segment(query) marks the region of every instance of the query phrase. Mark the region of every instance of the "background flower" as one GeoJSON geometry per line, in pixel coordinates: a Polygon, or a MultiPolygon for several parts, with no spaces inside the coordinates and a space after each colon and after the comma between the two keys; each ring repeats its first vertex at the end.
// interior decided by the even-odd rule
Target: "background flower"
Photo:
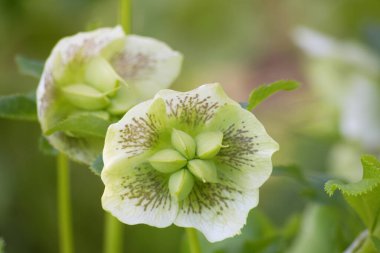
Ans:
{"type": "Polygon", "coordinates": [[[82,33],[62,39],[54,48],[46,63],[38,89],[38,116],[43,130],[51,144],[74,160],[89,164],[100,154],[102,147],[107,126],[121,117],[130,107],[143,100],[151,97],[159,90],[169,86],[179,73],[182,60],[181,54],[170,49],[166,44],[150,38],[133,35],[126,36],[120,27],[114,28],[102,28],[94,31],[82,33]]]}

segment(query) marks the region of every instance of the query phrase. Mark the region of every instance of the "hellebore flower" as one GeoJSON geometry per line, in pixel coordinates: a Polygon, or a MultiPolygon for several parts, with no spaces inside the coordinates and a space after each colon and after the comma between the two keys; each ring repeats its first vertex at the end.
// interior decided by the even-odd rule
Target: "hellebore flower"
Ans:
{"type": "Polygon", "coordinates": [[[227,96],[219,84],[207,84],[188,92],[178,92],[170,90],[162,90],[151,100],[141,103],[130,109],[120,121],[111,125],[108,129],[103,153],[104,165],[101,176],[106,188],[102,197],[103,208],[111,213],[121,221],[127,224],[138,224],[142,223],[158,227],[166,227],[173,224],[184,227],[193,227],[201,231],[209,241],[215,242],[238,234],[245,223],[249,211],[258,204],[259,188],[270,176],[272,169],[271,156],[278,149],[278,145],[266,132],[263,126],[253,115],[227,96]]]}
{"type": "Polygon", "coordinates": [[[60,40],[53,50],[46,63],[37,92],[38,116],[43,131],[53,146],[74,160],[89,164],[100,154],[102,149],[106,130],[109,124],[118,120],[129,108],[142,101],[153,97],[156,92],[169,86],[179,73],[183,55],[172,50],[165,44],[155,39],[133,35],[125,35],[121,27],[103,28],[94,31],[81,33],[60,40]]]}

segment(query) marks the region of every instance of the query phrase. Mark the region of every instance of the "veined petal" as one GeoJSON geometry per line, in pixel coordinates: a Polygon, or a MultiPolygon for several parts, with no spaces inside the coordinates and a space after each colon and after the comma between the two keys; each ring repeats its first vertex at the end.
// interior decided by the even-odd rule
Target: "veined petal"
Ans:
{"type": "Polygon", "coordinates": [[[158,150],[157,149],[162,147],[161,143],[164,138],[170,138],[169,134],[165,135],[166,127],[166,113],[164,101],[161,99],[157,99],[144,102],[130,109],[120,121],[109,126],[107,132],[103,151],[104,171],[108,169],[108,164],[113,162],[114,158],[120,160],[122,156],[126,160],[147,153],[151,155],[158,150]]]}
{"type": "Polygon", "coordinates": [[[212,131],[218,130],[223,132],[223,146],[214,159],[219,172],[223,173],[237,184],[247,189],[257,189],[269,178],[272,168],[271,155],[280,148],[278,145],[267,133],[264,127],[256,118],[253,114],[243,109],[239,106],[233,105],[225,105],[218,110],[215,115],[207,126],[212,131]]]}
{"type": "Polygon", "coordinates": [[[225,93],[221,86],[217,82],[212,84],[206,84],[201,86],[196,89],[186,92],[178,92],[170,90],[162,90],[156,94],[155,98],[160,98],[164,99],[166,103],[168,116],[173,125],[180,125],[182,130],[190,134],[197,134],[201,130],[203,126],[213,118],[218,108],[226,104],[230,104],[239,105],[235,101],[231,100],[225,93]]]}
{"type": "Polygon", "coordinates": [[[166,227],[172,224],[178,212],[178,204],[171,196],[168,187],[168,178],[163,174],[156,171],[147,164],[142,164],[135,167],[109,171],[102,173],[102,179],[106,185],[104,193],[102,197],[102,205],[104,209],[110,212],[121,221],[131,225],[144,223],[152,226],[161,227],[166,227]]]}
{"type": "MultiPolygon", "coordinates": [[[[103,153],[104,167],[101,174],[102,181],[105,185],[105,190],[102,199],[102,204],[104,209],[110,212],[121,221],[127,224],[138,224],[142,223],[158,227],[166,227],[173,223],[178,211],[178,203],[171,197],[168,186],[168,176],[155,170],[148,162],[148,158],[155,153],[160,146],[160,138],[165,138],[166,124],[166,113],[164,101],[161,99],[157,99],[144,102],[134,107],[117,123],[111,125],[108,129],[103,153]]],[[[166,142],[170,143],[170,136],[168,132],[166,142]]]]}
{"type": "Polygon", "coordinates": [[[188,198],[184,200],[174,224],[184,227],[194,227],[203,233],[209,242],[216,242],[237,235],[245,224],[249,211],[257,205],[259,200],[258,189],[244,191],[234,184],[227,181],[227,179],[221,179],[223,183],[217,183],[213,184],[197,182],[188,198]]]}
{"type": "Polygon", "coordinates": [[[118,74],[137,90],[141,99],[142,100],[153,97],[156,92],[169,86],[178,75],[181,67],[182,59],[182,55],[178,52],[174,51],[164,43],[151,38],[134,35],[130,35],[126,37],[124,49],[120,53],[113,56],[111,62],[118,74]]]}

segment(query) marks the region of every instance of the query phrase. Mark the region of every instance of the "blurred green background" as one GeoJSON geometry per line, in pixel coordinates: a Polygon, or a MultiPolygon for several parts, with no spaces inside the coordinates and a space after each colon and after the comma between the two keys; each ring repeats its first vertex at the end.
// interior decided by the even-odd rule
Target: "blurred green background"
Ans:
{"type": "MultiPolygon", "coordinates": [[[[363,152],[379,155],[380,109],[379,59],[380,47],[380,2],[376,0],[322,0],[318,1],[304,0],[237,0],[233,1],[205,0],[141,0],[133,2],[133,33],[158,38],[185,55],[183,69],[173,88],[180,90],[186,90],[208,82],[220,82],[231,97],[238,101],[246,101],[249,93],[256,85],[281,79],[296,79],[304,85],[296,92],[278,94],[253,112],[263,122],[271,136],[280,143],[281,149],[274,157],[274,165],[296,165],[314,182],[316,191],[311,193],[300,183],[289,177],[274,175],[262,189],[259,207],[251,212],[248,224],[241,236],[214,245],[204,244],[205,252],[286,252],[302,252],[304,240],[312,245],[312,239],[298,236],[319,224],[319,237],[335,241],[330,248],[316,248],[317,252],[340,252],[347,247],[362,227],[350,210],[332,205],[323,193],[322,184],[326,178],[339,177],[349,180],[360,179],[359,157],[363,152]],[[301,26],[326,34],[328,37],[309,36],[301,26]],[[343,222],[345,215],[351,215],[351,222],[343,222]],[[354,41],[354,47],[347,46],[348,41],[354,41]],[[343,225],[353,228],[343,232],[343,225]],[[366,87],[372,92],[360,92],[366,87]],[[346,56],[357,49],[351,58],[346,56]],[[311,49],[304,46],[305,40],[311,49]],[[322,37],[329,42],[324,44],[322,37]],[[355,129],[349,128],[357,123],[355,129]]],[[[38,152],[38,142],[41,133],[38,124],[0,119],[0,236],[6,241],[6,253],[58,252],[56,205],[56,179],[55,158],[38,152]]],[[[59,38],[101,26],[114,26],[117,22],[118,2],[99,0],[0,0],[0,95],[34,91],[39,81],[19,74],[14,59],[17,54],[44,61],[59,38]]],[[[103,232],[103,213],[100,202],[103,186],[101,180],[84,167],[73,163],[71,169],[73,214],[76,252],[101,252],[103,232]]],[[[125,227],[125,243],[130,253],[159,252],[180,252],[184,247],[183,230],[174,226],[164,229],[139,225],[125,227]]]]}

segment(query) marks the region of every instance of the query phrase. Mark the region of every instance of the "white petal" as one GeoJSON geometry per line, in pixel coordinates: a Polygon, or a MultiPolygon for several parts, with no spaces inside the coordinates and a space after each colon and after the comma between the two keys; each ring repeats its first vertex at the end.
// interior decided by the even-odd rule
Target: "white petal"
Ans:
{"type": "Polygon", "coordinates": [[[259,197],[257,189],[247,191],[243,191],[236,185],[231,184],[227,185],[223,184],[208,184],[198,183],[194,188],[192,192],[183,204],[174,223],[179,226],[186,227],[193,227],[201,231],[210,242],[216,242],[239,234],[246,221],[249,211],[258,204],[259,197]]]}
{"type": "Polygon", "coordinates": [[[126,80],[127,83],[133,86],[138,92],[142,100],[153,97],[156,92],[162,89],[169,87],[170,85],[178,75],[181,67],[182,59],[182,55],[178,52],[174,51],[164,43],[151,38],[134,35],[130,35],[126,37],[125,46],[122,52],[112,57],[111,63],[119,75],[126,80]]]}
{"type": "Polygon", "coordinates": [[[213,131],[218,130],[223,132],[223,146],[215,158],[215,162],[219,172],[223,173],[237,184],[246,189],[255,189],[260,187],[269,177],[272,171],[272,166],[271,157],[274,152],[278,150],[279,146],[267,133],[264,127],[256,118],[253,114],[248,111],[243,109],[239,106],[231,105],[225,105],[218,110],[213,118],[206,127],[213,131]]]}
{"type": "Polygon", "coordinates": [[[166,123],[166,114],[164,101],[160,99],[150,100],[139,104],[128,111],[120,121],[109,126],[106,136],[103,152],[103,160],[105,165],[105,169],[107,169],[109,163],[112,163],[114,159],[120,160],[122,156],[125,160],[145,153],[152,154],[157,151],[155,145],[159,144],[162,136],[161,131],[165,131],[166,123]]]}
{"type": "Polygon", "coordinates": [[[212,84],[206,84],[187,92],[178,92],[170,90],[162,90],[156,94],[155,98],[161,98],[165,100],[167,107],[167,113],[170,120],[171,118],[172,125],[181,126],[179,129],[186,132],[194,137],[199,133],[200,133],[204,125],[213,118],[218,108],[226,104],[240,105],[229,98],[225,93],[221,86],[217,83],[212,84]]]}
{"type": "Polygon", "coordinates": [[[139,224],[146,224],[158,227],[166,227],[172,224],[178,212],[178,203],[170,196],[167,179],[163,174],[156,171],[146,163],[132,168],[125,168],[119,167],[118,169],[108,170],[104,173],[102,171],[102,179],[106,187],[102,199],[102,205],[104,209],[110,212],[122,222],[130,225],[139,224]]]}

